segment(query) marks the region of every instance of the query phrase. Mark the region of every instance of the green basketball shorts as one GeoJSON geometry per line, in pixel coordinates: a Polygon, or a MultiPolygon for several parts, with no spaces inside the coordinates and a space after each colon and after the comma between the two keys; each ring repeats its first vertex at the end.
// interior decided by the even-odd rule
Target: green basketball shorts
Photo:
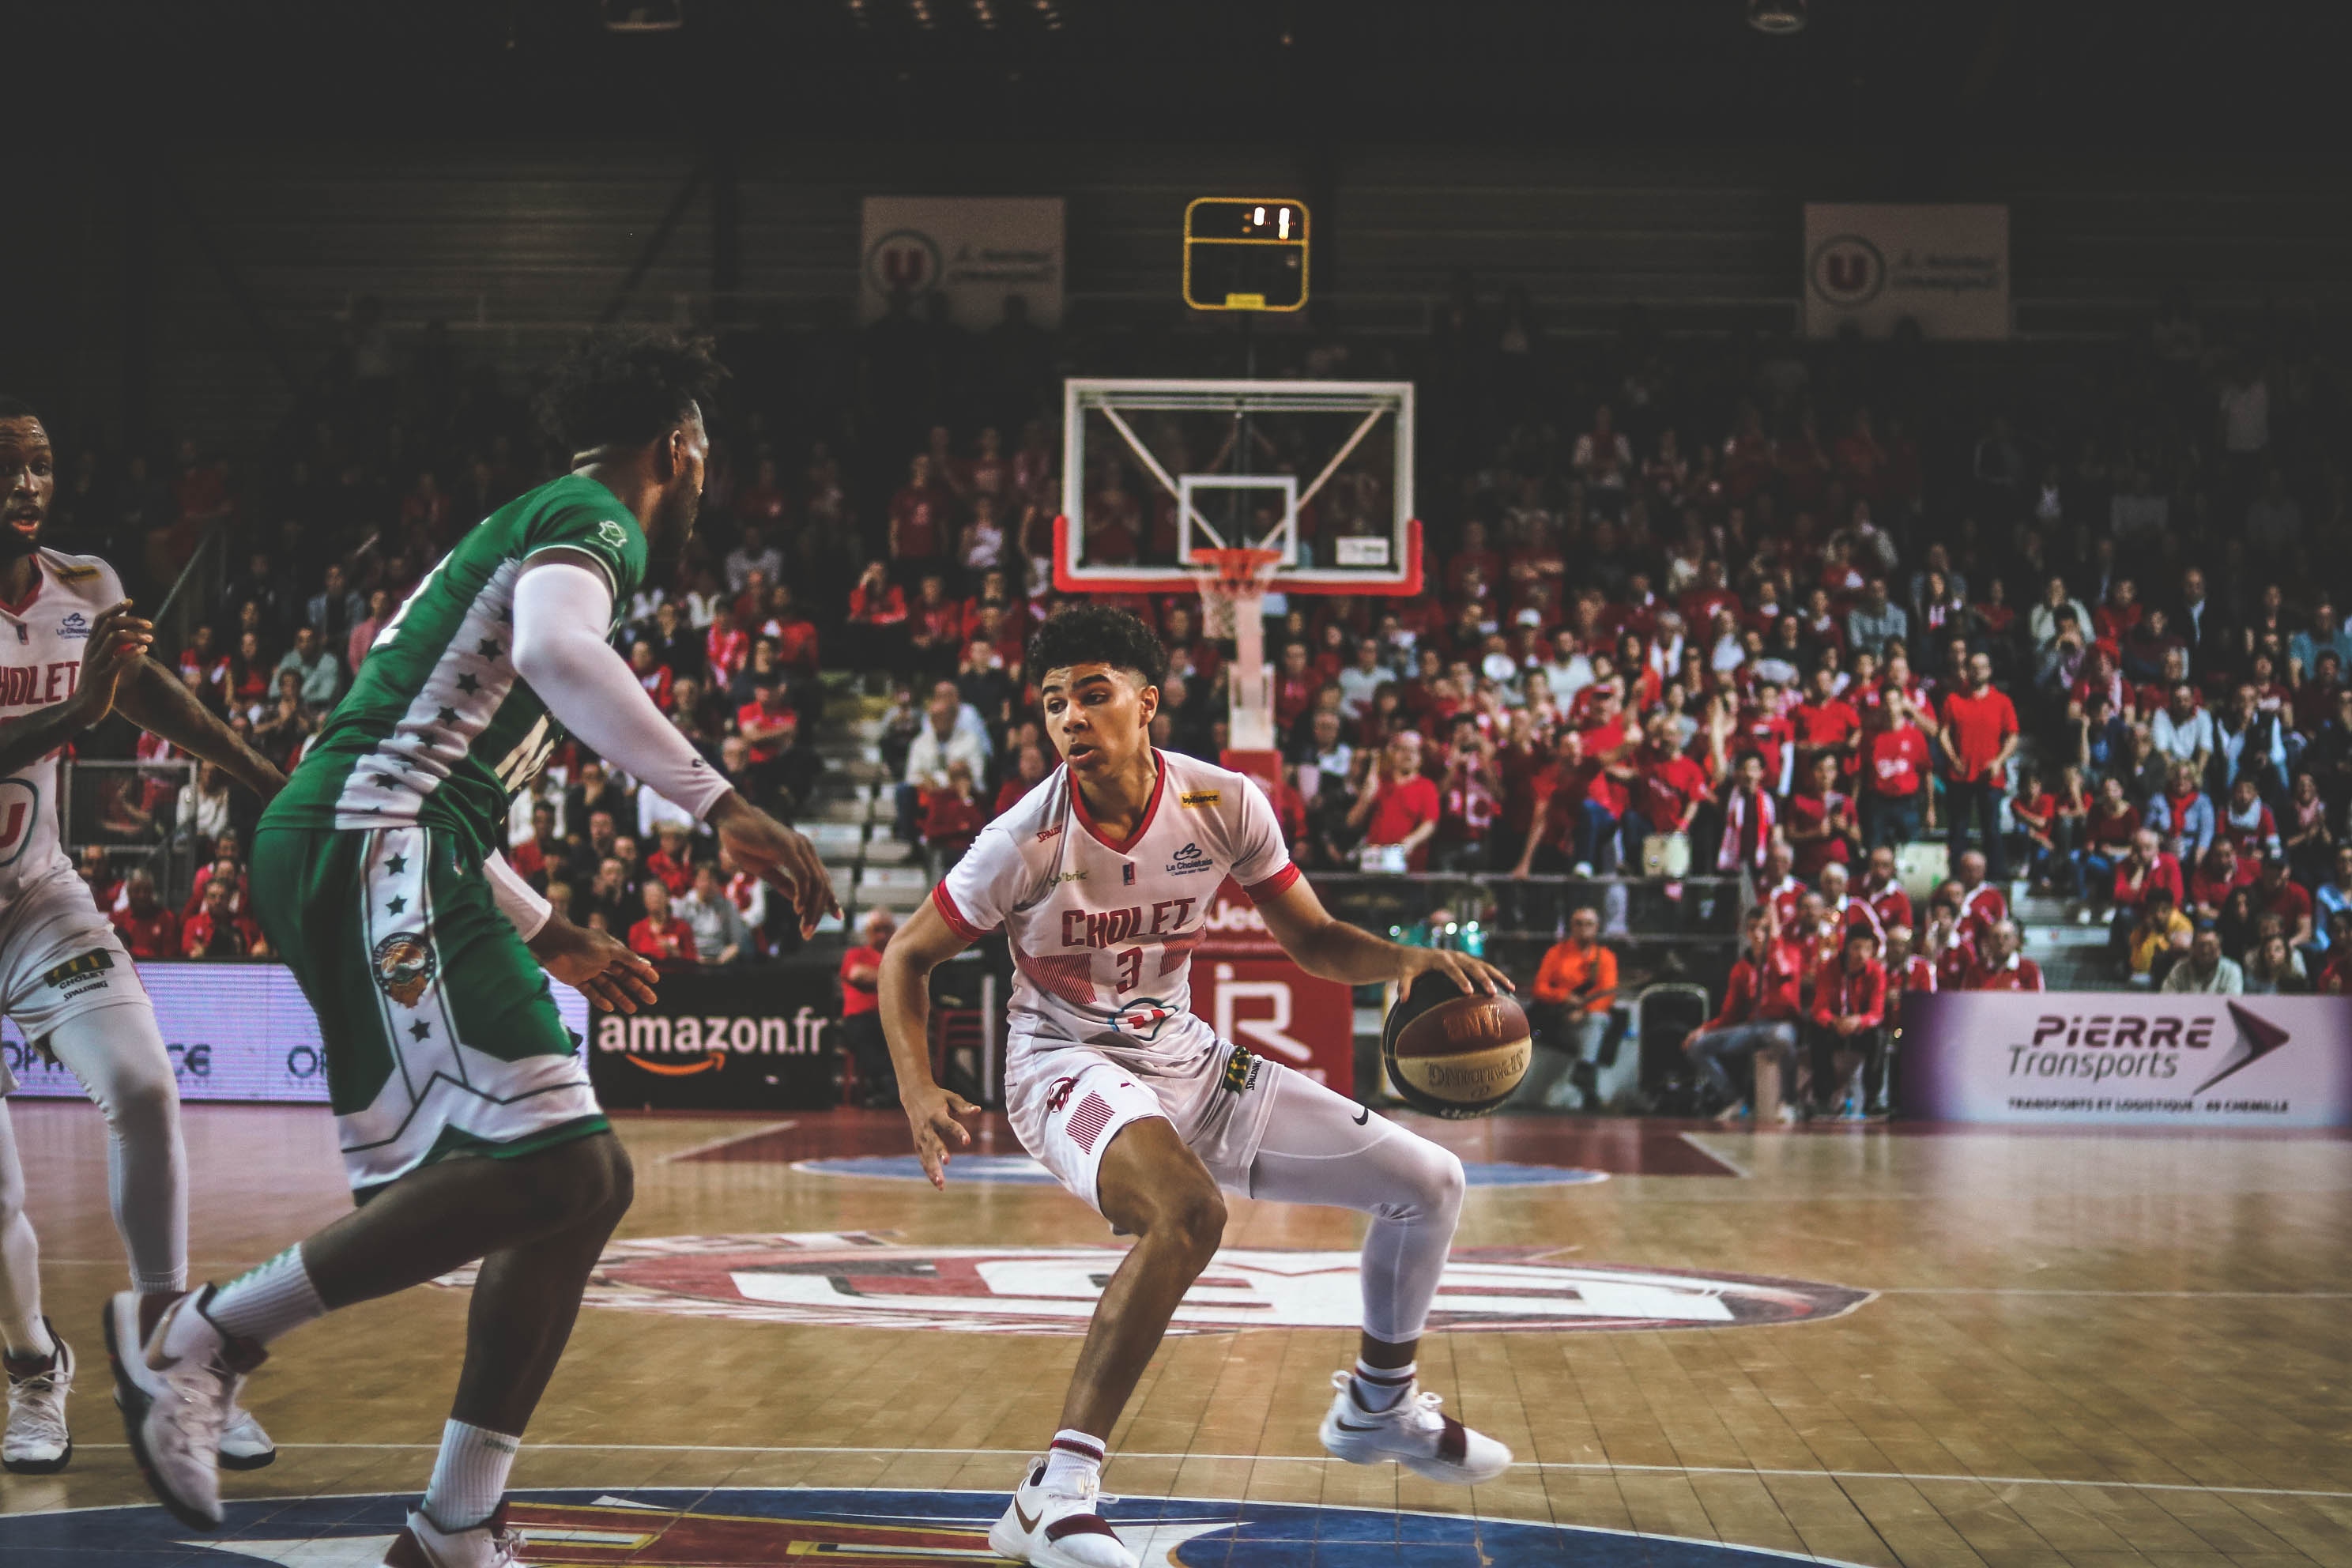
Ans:
{"type": "Polygon", "coordinates": [[[292,970],[320,1024],[331,1097],[351,1186],[362,1195],[421,1166],[458,1155],[513,1157],[607,1129],[573,1037],[561,1019],[545,976],[508,919],[496,908],[489,884],[456,833],[413,825],[370,831],[265,826],[255,837],[249,872],[253,907],[276,951],[292,970]]]}

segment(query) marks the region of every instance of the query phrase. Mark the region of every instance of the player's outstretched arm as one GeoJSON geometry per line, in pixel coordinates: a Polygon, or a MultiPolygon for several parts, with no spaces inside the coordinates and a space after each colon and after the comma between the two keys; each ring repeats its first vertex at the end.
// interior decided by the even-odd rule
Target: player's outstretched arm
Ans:
{"type": "Polygon", "coordinates": [[[106,717],[114,706],[125,671],[145,658],[145,650],[152,643],[152,626],[134,616],[127,599],[101,613],[93,623],[84,650],[80,677],[72,695],[65,700],[0,725],[0,775],[10,773],[42,759],[106,717]]]}
{"type": "Polygon", "coordinates": [[[281,771],[201,704],[178,677],[150,657],[142,657],[123,673],[114,697],[114,709],[142,729],[201,759],[215,763],[232,779],[268,801],[285,786],[286,779],[281,771]]]}
{"type": "Polygon", "coordinates": [[[1331,916],[1304,878],[1256,907],[1286,953],[1311,974],[1353,985],[1377,984],[1394,979],[1408,987],[1422,974],[1433,970],[1446,973],[1465,993],[1517,989],[1507,975],[1484,960],[1459,952],[1400,945],[1331,916]]]}
{"type": "Polygon", "coordinates": [[[612,595],[600,564],[583,552],[555,548],[535,555],[518,581],[514,597],[513,666],[554,717],[584,743],[660,795],[709,824],[748,870],[791,894],[804,934],[839,907],[821,859],[803,836],[748,805],[661,714],[624,660],[605,640],[612,616],[612,595]]]}
{"type": "Polygon", "coordinates": [[[934,1186],[943,1190],[950,1149],[969,1148],[971,1135],[955,1118],[977,1112],[978,1108],[933,1082],[929,1045],[929,984],[933,969],[969,945],[950,928],[933,903],[927,900],[884,949],[877,985],[879,1010],[901,1097],[921,1165],[934,1186]]]}

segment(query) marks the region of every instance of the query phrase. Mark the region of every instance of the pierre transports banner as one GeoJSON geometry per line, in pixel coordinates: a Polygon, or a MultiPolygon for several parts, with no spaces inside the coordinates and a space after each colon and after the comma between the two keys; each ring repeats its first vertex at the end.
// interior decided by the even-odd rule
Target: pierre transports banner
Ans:
{"type": "Polygon", "coordinates": [[[2352,998],[2268,995],[2245,997],[2130,993],[1951,993],[1906,996],[1898,1073],[1906,1118],[1995,1123],[2310,1128],[2352,1125],[2352,998]]]}
{"type": "MultiPolygon", "coordinates": [[[[330,1099],[317,1021],[291,973],[275,963],[140,962],[137,972],[153,1004],[183,1100],[325,1102],[330,1099]]],[[[0,1055],[18,1078],[17,1094],[29,1098],[83,1098],[83,1089],[71,1074],[27,1047],[14,1022],[0,1030],[0,1055]]],[[[566,1026],[576,1034],[587,1033],[589,1010],[585,998],[567,985],[554,984],[553,992],[566,1026]]]]}
{"type": "Polygon", "coordinates": [[[986,329],[1001,321],[1006,295],[1023,296],[1031,323],[1046,328],[1059,326],[1064,284],[1064,205],[1060,198],[977,198],[868,196],[863,205],[859,317],[867,322],[883,317],[892,293],[904,292],[919,320],[925,316],[927,297],[938,292],[947,299],[950,322],[968,329],[986,329]]]}
{"type": "Polygon", "coordinates": [[[1993,340],[2010,336],[2009,209],[2001,205],[1806,205],[1804,215],[1803,287],[1805,331],[1811,338],[1831,338],[1853,322],[1867,338],[1885,337],[1903,318],[1912,318],[1928,339],[1993,340]]]}

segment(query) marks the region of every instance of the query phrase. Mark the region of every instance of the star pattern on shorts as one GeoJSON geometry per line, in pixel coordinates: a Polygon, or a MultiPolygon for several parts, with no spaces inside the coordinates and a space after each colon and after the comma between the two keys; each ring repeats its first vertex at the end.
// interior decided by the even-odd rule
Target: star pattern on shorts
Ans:
{"type": "Polygon", "coordinates": [[[419,1041],[428,1038],[432,1033],[429,1026],[420,1019],[413,1024],[410,1030],[413,1038],[419,1041]]]}
{"type": "Polygon", "coordinates": [[[404,911],[407,901],[404,896],[396,896],[387,902],[386,910],[389,914],[397,915],[404,911]]]}
{"type": "Polygon", "coordinates": [[[444,706],[436,713],[436,721],[446,725],[455,724],[460,716],[454,708],[444,706]]]}
{"type": "Polygon", "coordinates": [[[384,866],[385,872],[392,875],[398,875],[404,873],[406,868],[406,857],[403,854],[395,853],[387,859],[384,866]]]}
{"type": "Polygon", "coordinates": [[[480,689],[478,679],[470,672],[459,674],[456,683],[458,690],[470,694],[478,692],[480,689]]]}
{"type": "Polygon", "coordinates": [[[499,658],[503,652],[502,645],[494,638],[485,638],[478,646],[478,653],[482,657],[491,658],[499,658]]]}

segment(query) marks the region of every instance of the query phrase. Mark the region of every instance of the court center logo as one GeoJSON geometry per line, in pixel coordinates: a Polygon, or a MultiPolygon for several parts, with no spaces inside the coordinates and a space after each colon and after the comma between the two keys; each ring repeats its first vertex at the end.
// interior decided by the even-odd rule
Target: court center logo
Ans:
{"type": "MultiPolygon", "coordinates": [[[[529,1540],[534,1563],[626,1563],[637,1568],[742,1568],[805,1561],[839,1568],[945,1568],[998,1562],[985,1537],[1008,1501],[1005,1492],[797,1488],[550,1489],[509,1494],[509,1523],[529,1540]]],[[[1311,1561],[1321,1568],[1389,1568],[1399,1563],[1508,1564],[1508,1568],[1761,1568],[1791,1561],[1787,1553],[1673,1536],[1514,1520],[1367,1508],[1144,1495],[1100,1500],[1100,1513],[1141,1562],[1178,1568],[1282,1568],[1311,1561]]],[[[0,1515],[0,1561],[245,1566],[262,1562],[324,1568],[383,1562],[415,1499],[413,1493],[227,1501],[222,1531],[198,1540],[154,1505],[0,1515]]],[[[1023,1459],[1003,1454],[1009,1479],[1023,1459]]]]}
{"type": "MultiPolygon", "coordinates": [[[[584,1299],[591,1305],[744,1321],[1049,1335],[1082,1334],[1108,1281],[1127,1255],[1121,1247],[909,1247],[859,1232],[662,1237],[615,1242],[607,1247],[584,1299]]],[[[1428,1322],[1432,1331],[1552,1331],[1742,1327],[1814,1321],[1843,1315],[1871,1298],[1866,1289],[1778,1278],[1556,1261],[1545,1247],[1458,1248],[1449,1258],[1428,1322]]],[[[1361,1315],[1358,1252],[1224,1248],[1177,1307],[1171,1333],[1217,1332],[1246,1328],[1355,1328],[1361,1315]]],[[[469,1268],[436,1281],[446,1287],[471,1284],[469,1268]]]]}
{"type": "Polygon", "coordinates": [[[1818,297],[1832,306],[1844,309],[1856,309],[1874,300],[1885,286],[1886,266],[1883,254],[1871,240],[1853,233],[1832,236],[1817,246],[1808,264],[1808,282],[1818,297]]]}

